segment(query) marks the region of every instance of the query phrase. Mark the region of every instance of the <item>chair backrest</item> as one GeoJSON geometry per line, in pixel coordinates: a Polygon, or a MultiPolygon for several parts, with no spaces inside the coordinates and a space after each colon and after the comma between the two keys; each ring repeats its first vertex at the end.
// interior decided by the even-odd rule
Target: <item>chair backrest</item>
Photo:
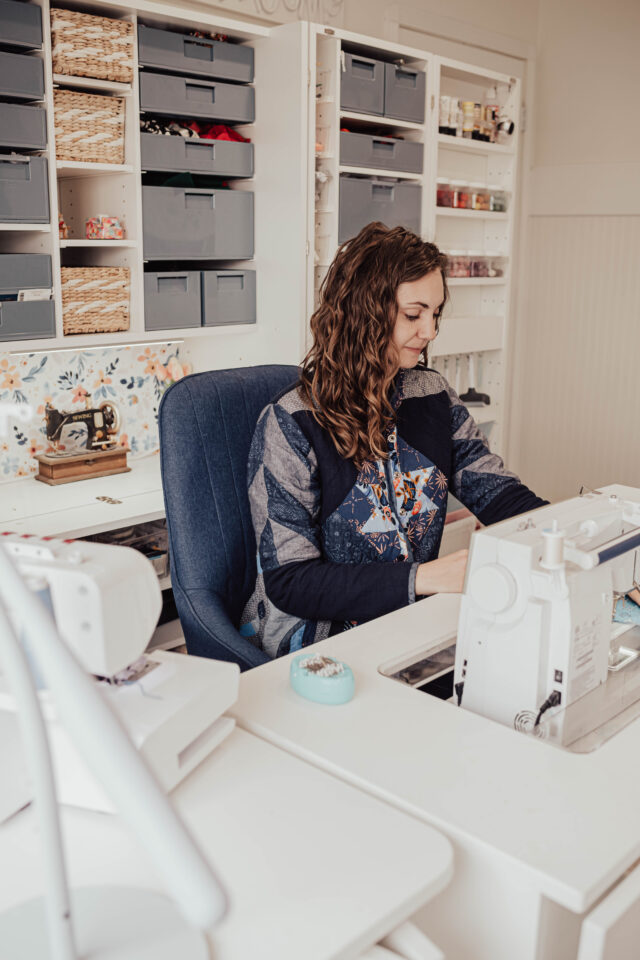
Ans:
{"type": "MultiPolygon", "coordinates": [[[[221,655],[193,635],[197,628],[190,631],[192,617],[182,615],[190,594],[208,591],[236,629],[244,606],[254,587],[256,575],[255,543],[248,498],[246,476],[249,448],[259,414],[272,399],[298,379],[298,367],[285,365],[267,365],[194,374],[179,381],[166,391],[159,408],[160,451],[163,487],[169,535],[172,582],[189,652],[212,656],[221,655]]],[[[246,646],[247,641],[238,634],[238,641],[246,646]]]]}

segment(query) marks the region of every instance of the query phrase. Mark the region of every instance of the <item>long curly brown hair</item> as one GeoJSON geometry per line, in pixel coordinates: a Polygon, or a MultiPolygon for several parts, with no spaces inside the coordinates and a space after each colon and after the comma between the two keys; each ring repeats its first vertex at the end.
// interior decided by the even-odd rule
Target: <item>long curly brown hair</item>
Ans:
{"type": "MultiPolygon", "coordinates": [[[[368,458],[387,458],[386,435],[394,417],[391,401],[393,380],[399,368],[399,359],[392,338],[397,312],[397,290],[401,283],[414,281],[435,270],[441,270],[447,299],[446,258],[437,247],[402,227],[389,228],[378,222],[368,224],[356,237],[340,246],[321,287],[320,303],[310,322],[314,342],[302,364],[300,391],[319,424],[329,432],[338,451],[344,458],[352,459],[359,469],[368,458]]],[[[427,351],[425,347],[420,366],[427,365],[427,351]]]]}

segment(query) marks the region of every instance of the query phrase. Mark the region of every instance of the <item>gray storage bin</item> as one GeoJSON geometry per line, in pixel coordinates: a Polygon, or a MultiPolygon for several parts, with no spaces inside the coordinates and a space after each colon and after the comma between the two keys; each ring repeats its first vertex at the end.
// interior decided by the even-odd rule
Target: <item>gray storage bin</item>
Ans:
{"type": "Polygon", "coordinates": [[[52,286],[51,256],[39,254],[0,254],[0,341],[23,339],[31,339],[55,336],[55,309],[53,300],[43,300],[19,302],[15,300],[2,300],[2,295],[17,296],[21,290],[34,289],[50,290],[52,286]]]}
{"type": "Polygon", "coordinates": [[[0,38],[3,44],[27,48],[39,48],[42,44],[42,25],[41,8],[34,3],[16,2],[16,0],[0,0],[0,38]]]}
{"type": "Polygon", "coordinates": [[[43,62],[39,57],[0,51],[0,96],[28,100],[40,100],[44,98],[44,67],[43,62]]]}
{"type": "Polygon", "coordinates": [[[340,134],[340,164],[377,168],[421,174],[423,169],[423,144],[414,142],[343,131],[340,134]]]}
{"type": "Polygon", "coordinates": [[[255,114],[255,100],[253,87],[237,85],[213,81],[204,81],[169,75],[148,73],[143,71],[140,75],[140,109],[158,114],[234,122],[253,122],[255,114]]]}
{"type": "Polygon", "coordinates": [[[186,139],[179,136],[161,135],[142,132],[141,137],[141,166],[144,171],[173,171],[244,177],[253,177],[253,144],[220,140],[198,140],[186,139]]]}
{"type": "Polygon", "coordinates": [[[172,70],[184,73],[227,79],[238,82],[252,82],[254,75],[254,52],[251,47],[203,38],[198,38],[156,28],[138,25],[138,57],[141,65],[172,70]]]}
{"type": "Polygon", "coordinates": [[[145,259],[251,259],[254,251],[254,193],[240,191],[167,187],[142,186],[143,219],[143,246],[145,259]]]}
{"type": "Polygon", "coordinates": [[[40,222],[45,223],[49,221],[49,203],[47,158],[12,155],[8,157],[0,156],[0,222],[40,222]]]}
{"type": "Polygon", "coordinates": [[[385,63],[351,53],[344,53],[344,67],[340,76],[340,104],[342,109],[352,111],[378,115],[382,115],[384,108],[384,81],[385,63]]]}
{"type": "Polygon", "coordinates": [[[353,237],[367,224],[373,221],[379,221],[390,227],[401,225],[419,235],[421,231],[421,187],[418,183],[398,181],[393,182],[376,180],[372,178],[359,178],[342,175],[340,179],[339,218],[339,228],[338,241],[341,243],[353,237]]]}
{"type": "Polygon", "coordinates": [[[385,66],[384,95],[384,115],[390,117],[423,124],[425,117],[425,98],[426,84],[425,75],[423,71],[386,62],[385,66]]]}
{"type": "Polygon", "coordinates": [[[21,303],[14,301],[0,302],[0,341],[49,338],[55,336],[55,309],[53,299],[42,301],[30,301],[21,303]]]}
{"type": "Polygon", "coordinates": [[[16,149],[32,149],[41,150],[45,149],[47,143],[46,110],[42,107],[34,105],[13,104],[0,102],[0,147],[8,147],[16,149]]]}
{"type": "Polygon", "coordinates": [[[199,271],[177,271],[144,273],[144,313],[146,330],[158,330],[197,327],[201,326],[201,284],[199,271]]]}
{"type": "Polygon", "coordinates": [[[216,270],[202,272],[202,286],[203,326],[212,326],[243,323],[247,324],[256,322],[256,275],[254,270],[216,270]]]}

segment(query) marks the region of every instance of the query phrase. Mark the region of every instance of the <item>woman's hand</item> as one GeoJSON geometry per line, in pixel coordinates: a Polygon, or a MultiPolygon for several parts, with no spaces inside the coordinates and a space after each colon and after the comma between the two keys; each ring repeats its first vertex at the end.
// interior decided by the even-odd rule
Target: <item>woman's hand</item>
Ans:
{"type": "Polygon", "coordinates": [[[468,557],[468,550],[463,549],[432,561],[423,563],[418,567],[415,586],[416,594],[421,596],[438,593],[462,593],[464,578],[468,557]]]}

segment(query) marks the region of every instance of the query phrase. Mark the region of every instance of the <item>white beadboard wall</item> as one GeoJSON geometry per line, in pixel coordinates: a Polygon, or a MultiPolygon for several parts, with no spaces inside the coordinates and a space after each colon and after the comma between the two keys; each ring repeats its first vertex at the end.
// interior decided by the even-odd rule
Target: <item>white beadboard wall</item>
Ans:
{"type": "Polygon", "coordinates": [[[526,322],[518,325],[517,422],[512,422],[512,433],[518,437],[515,469],[538,494],[553,500],[575,495],[581,485],[596,487],[613,481],[640,487],[640,216],[534,216],[529,219],[526,272],[528,276],[526,322]]]}

